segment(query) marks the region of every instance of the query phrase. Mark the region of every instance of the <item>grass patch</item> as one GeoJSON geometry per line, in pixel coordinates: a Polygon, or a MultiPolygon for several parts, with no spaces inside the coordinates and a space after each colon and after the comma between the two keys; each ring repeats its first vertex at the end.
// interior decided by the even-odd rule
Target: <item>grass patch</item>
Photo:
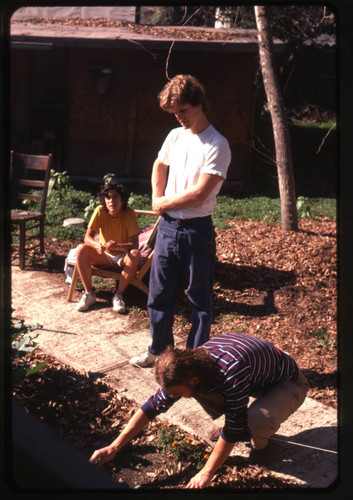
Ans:
{"type": "Polygon", "coordinates": [[[315,121],[309,120],[300,120],[292,119],[292,126],[295,126],[300,128],[313,129],[327,130],[334,129],[334,128],[336,124],[336,119],[332,119],[322,122],[315,121]]]}
{"type": "MultiPolygon", "coordinates": [[[[260,221],[278,224],[281,222],[281,204],[279,198],[272,198],[264,196],[252,196],[245,198],[234,198],[228,195],[220,195],[218,199],[213,215],[213,219],[215,226],[221,229],[229,228],[228,221],[236,219],[256,221],[260,221]]],[[[311,217],[316,219],[324,217],[328,217],[336,220],[337,211],[336,200],[332,198],[320,198],[298,197],[298,217],[311,217]],[[299,207],[299,201],[303,202],[299,207]]]]}

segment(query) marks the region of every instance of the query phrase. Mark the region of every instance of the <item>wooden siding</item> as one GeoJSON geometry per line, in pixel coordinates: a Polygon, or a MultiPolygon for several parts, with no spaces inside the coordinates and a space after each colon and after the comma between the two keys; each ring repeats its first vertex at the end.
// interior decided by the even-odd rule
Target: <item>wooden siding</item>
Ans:
{"type": "MultiPolygon", "coordinates": [[[[73,175],[101,177],[110,171],[116,173],[122,178],[149,179],[153,162],[164,139],[170,129],[178,125],[174,117],[159,108],[157,94],[166,82],[165,64],[168,53],[166,49],[154,51],[130,49],[79,47],[55,47],[51,50],[13,50],[13,111],[15,118],[13,122],[13,141],[21,141],[36,154],[33,138],[43,142],[43,154],[49,146],[58,159],[57,166],[73,175]],[[104,65],[113,71],[106,93],[99,93],[97,87],[99,83],[93,70],[98,65],[104,65]]],[[[255,54],[238,52],[204,52],[179,50],[175,48],[171,54],[168,71],[170,77],[178,73],[192,73],[205,85],[207,97],[211,105],[210,121],[229,141],[232,152],[232,161],[228,176],[229,180],[243,182],[247,179],[250,160],[255,72],[257,63],[255,54]]]]}

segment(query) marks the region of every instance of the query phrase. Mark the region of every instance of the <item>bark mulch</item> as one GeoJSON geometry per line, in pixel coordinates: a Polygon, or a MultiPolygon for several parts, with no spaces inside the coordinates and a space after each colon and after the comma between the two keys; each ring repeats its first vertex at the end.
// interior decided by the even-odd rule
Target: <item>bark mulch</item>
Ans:
{"type": "MultiPolygon", "coordinates": [[[[211,335],[235,331],[263,337],[292,355],[310,382],[311,386],[308,396],[337,409],[337,256],[336,223],[329,219],[316,220],[300,219],[298,232],[284,232],[278,225],[249,221],[229,221],[230,229],[217,230],[217,262],[215,270],[214,295],[214,318],[211,335]]],[[[88,458],[96,448],[104,446],[114,439],[135,410],[136,404],[124,394],[120,394],[102,380],[92,378],[58,362],[55,358],[46,356],[37,349],[13,365],[26,361],[31,367],[45,360],[47,364],[37,373],[14,386],[13,393],[23,406],[54,428],[66,439],[86,453],[88,458]]],[[[182,488],[195,473],[203,458],[195,460],[179,456],[172,447],[158,447],[158,439],[163,429],[163,424],[155,422],[122,451],[111,464],[106,466],[121,486],[128,488],[182,488]]],[[[212,487],[246,489],[289,488],[298,487],[292,481],[275,476],[265,468],[239,459],[230,458],[213,479],[212,487]]],[[[48,239],[46,243],[47,258],[33,258],[30,268],[62,273],[63,261],[72,244],[48,239]]],[[[190,310],[185,298],[181,293],[174,328],[175,335],[186,336],[190,323],[190,310]]],[[[192,449],[201,449],[204,457],[211,449],[179,430],[171,428],[170,432],[176,434],[176,442],[180,445],[188,440],[192,449]]],[[[145,305],[141,305],[139,312],[131,322],[132,331],[148,317],[145,305]]]]}

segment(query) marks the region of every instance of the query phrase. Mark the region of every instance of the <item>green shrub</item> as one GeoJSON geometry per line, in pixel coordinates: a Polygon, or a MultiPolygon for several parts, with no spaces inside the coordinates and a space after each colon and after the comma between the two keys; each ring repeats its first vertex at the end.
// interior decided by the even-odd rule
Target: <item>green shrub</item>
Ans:
{"type": "Polygon", "coordinates": [[[87,206],[85,207],[84,212],[84,218],[88,223],[95,209],[99,206],[99,202],[98,197],[91,197],[87,206]]]}
{"type": "Polygon", "coordinates": [[[26,378],[38,372],[47,362],[47,361],[42,362],[30,368],[30,364],[22,359],[26,354],[31,352],[36,348],[37,344],[30,335],[26,333],[36,330],[43,327],[38,324],[31,326],[26,326],[23,319],[17,322],[12,321],[11,326],[12,348],[12,381],[13,385],[19,384],[26,378]]]}
{"type": "Polygon", "coordinates": [[[45,236],[49,238],[56,238],[62,240],[70,241],[73,243],[82,243],[85,233],[87,229],[86,227],[81,228],[79,227],[58,225],[54,225],[50,226],[48,224],[45,228],[45,236]]]}
{"type": "Polygon", "coordinates": [[[85,209],[88,204],[92,194],[81,191],[78,191],[70,187],[66,190],[65,195],[53,190],[47,201],[46,214],[46,222],[45,233],[47,237],[53,237],[61,239],[77,241],[82,241],[86,228],[71,227],[62,225],[63,221],[68,218],[85,218],[85,209]]]}
{"type": "MultiPolygon", "coordinates": [[[[50,225],[53,224],[60,224],[66,219],[75,217],[84,218],[85,207],[88,205],[91,198],[91,194],[86,192],[74,190],[71,186],[63,191],[52,190],[50,195],[47,197],[46,210],[46,223],[50,225]]],[[[27,204],[27,208],[31,210],[39,210],[40,207],[39,202],[30,200],[27,204]]]]}
{"type": "MultiPolygon", "coordinates": [[[[129,204],[130,207],[136,210],[152,210],[151,201],[151,197],[146,194],[136,194],[138,193],[130,193],[129,204]]],[[[155,224],[156,220],[157,220],[156,216],[140,215],[138,219],[139,224],[140,228],[149,227],[155,224]]]]}
{"type": "Polygon", "coordinates": [[[147,210],[151,210],[151,199],[149,195],[145,194],[130,193],[129,204],[133,209],[147,210]]]}
{"type": "Polygon", "coordinates": [[[297,208],[298,217],[310,217],[310,209],[309,198],[307,197],[301,196],[297,198],[296,208],[297,208]]]}
{"type": "Polygon", "coordinates": [[[319,218],[326,217],[331,218],[335,220],[337,219],[337,204],[336,199],[330,198],[309,198],[308,202],[310,209],[310,214],[312,218],[319,218]]]}
{"type": "Polygon", "coordinates": [[[52,195],[47,199],[46,219],[48,224],[59,224],[68,218],[84,218],[85,207],[88,205],[91,195],[82,191],[77,191],[71,188],[66,190],[65,196],[62,196],[53,191],[52,195]]]}
{"type": "Polygon", "coordinates": [[[52,190],[55,189],[55,190],[64,194],[66,190],[70,187],[72,187],[70,178],[66,171],[62,172],[56,172],[53,168],[50,172],[50,176],[48,190],[48,196],[50,196],[52,190]]]}

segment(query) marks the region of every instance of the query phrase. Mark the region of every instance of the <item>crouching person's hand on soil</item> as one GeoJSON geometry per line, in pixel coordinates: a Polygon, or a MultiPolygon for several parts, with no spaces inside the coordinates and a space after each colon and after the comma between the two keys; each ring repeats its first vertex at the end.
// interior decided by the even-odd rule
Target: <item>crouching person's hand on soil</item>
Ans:
{"type": "Polygon", "coordinates": [[[215,473],[228,457],[232,449],[233,449],[234,443],[228,442],[226,441],[220,436],[213,451],[204,467],[193,477],[187,485],[186,488],[205,488],[210,484],[213,477],[215,473]]]}
{"type": "Polygon", "coordinates": [[[208,472],[205,472],[203,469],[197,473],[189,482],[186,487],[187,488],[196,488],[201,489],[207,487],[211,482],[213,475],[208,472]]]}
{"type": "Polygon", "coordinates": [[[150,421],[145,415],[143,411],[140,408],[131,418],[124,429],[116,439],[108,446],[104,448],[95,451],[90,459],[90,463],[95,463],[104,464],[112,460],[120,449],[134,437],[142,430],[147,426],[150,421]]]}
{"type": "Polygon", "coordinates": [[[116,454],[116,450],[112,449],[109,445],[107,447],[97,450],[93,453],[90,459],[90,463],[95,463],[99,465],[102,465],[110,461],[114,458],[116,454]]]}

